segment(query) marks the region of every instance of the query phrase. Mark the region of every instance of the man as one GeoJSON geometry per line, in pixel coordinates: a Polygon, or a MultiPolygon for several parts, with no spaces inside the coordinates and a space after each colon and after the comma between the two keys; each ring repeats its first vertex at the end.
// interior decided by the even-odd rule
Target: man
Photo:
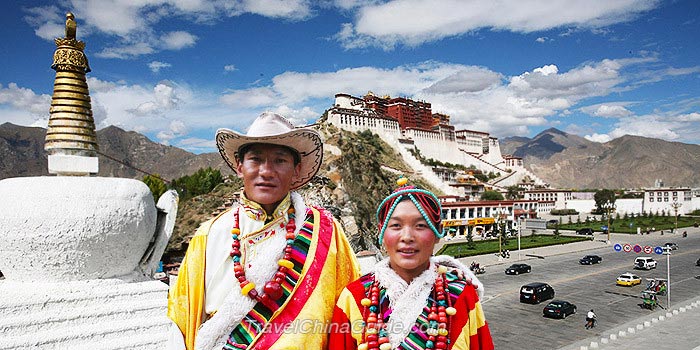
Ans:
{"type": "Polygon", "coordinates": [[[224,128],[217,131],[216,142],[221,155],[243,181],[244,186],[239,202],[215,218],[202,224],[191,240],[176,283],[169,292],[168,315],[177,327],[173,327],[168,345],[170,349],[324,349],[327,344],[327,334],[323,327],[331,318],[335,301],[345,285],[359,277],[359,266],[345,235],[336,221],[326,210],[308,206],[300,195],[293,191],[307,183],[318,171],[322,158],[322,142],[317,132],[309,129],[297,129],[283,117],[272,113],[264,113],[251,124],[246,136],[224,128]]]}

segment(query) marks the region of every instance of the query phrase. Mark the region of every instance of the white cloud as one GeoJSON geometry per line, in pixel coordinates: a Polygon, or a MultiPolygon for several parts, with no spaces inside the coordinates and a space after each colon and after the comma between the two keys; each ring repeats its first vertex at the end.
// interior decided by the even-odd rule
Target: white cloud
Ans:
{"type": "Polygon", "coordinates": [[[224,67],[224,71],[227,72],[232,72],[237,70],[237,68],[232,64],[228,65],[225,65],[224,67]]]}
{"type": "Polygon", "coordinates": [[[585,135],[584,138],[590,141],[595,142],[601,143],[605,143],[613,139],[609,135],[605,134],[599,134],[595,133],[591,135],[585,135]]]}
{"type": "MultiPolygon", "coordinates": [[[[553,124],[548,118],[570,115],[572,108],[585,99],[604,96],[625,88],[628,81],[625,69],[654,60],[640,59],[607,60],[592,62],[562,72],[555,64],[545,65],[516,76],[506,77],[485,67],[469,66],[436,62],[431,61],[387,69],[372,67],[348,68],[330,72],[316,72],[310,73],[286,72],[272,78],[272,83],[266,86],[231,91],[221,96],[221,102],[232,107],[255,110],[262,109],[274,109],[280,106],[287,106],[295,111],[308,107],[310,111],[321,111],[330,107],[330,98],[340,92],[362,97],[369,90],[380,95],[403,96],[431,102],[433,111],[451,115],[451,120],[457,127],[491,132],[498,136],[525,135],[529,127],[553,124]]],[[[609,103],[605,106],[588,107],[590,114],[623,117],[631,113],[621,104],[609,103]]]]}
{"type": "Polygon", "coordinates": [[[165,34],[161,36],[162,47],[169,50],[179,50],[183,48],[192,47],[196,42],[197,38],[196,36],[184,31],[174,31],[165,34]]]}
{"type": "Polygon", "coordinates": [[[613,139],[626,135],[632,135],[663,139],[670,141],[676,140],[680,138],[679,132],[682,132],[683,124],[668,118],[668,116],[663,116],[655,115],[633,116],[621,118],[613,130],[607,134],[613,139]]]}
{"type": "Polygon", "coordinates": [[[104,58],[115,58],[124,59],[154,53],[155,51],[151,45],[142,41],[137,43],[124,45],[125,46],[110,47],[106,47],[101,51],[96,54],[96,56],[104,58]]]}
{"type": "Polygon", "coordinates": [[[676,116],[675,120],[683,122],[700,122],[700,113],[696,112],[685,114],[684,114],[676,116]]]}
{"type": "Polygon", "coordinates": [[[65,33],[65,18],[60,15],[57,6],[46,6],[42,7],[26,8],[27,15],[23,17],[31,26],[35,28],[35,34],[41,38],[47,40],[52,40],[57,37],[63,37],[65,33]]]}
{"type": "Polygon", "coordinates": [[[163,68],[167,68],[171,67],[171,64],[163,62],[157,61],[153,61],[149,63],[148,62],[148,66],[151,71],[155,73],[157,73],[163,68]]]}
{"type": "Polygon", "coordinates": [[[51,96],[47,95],[38,95],[30,89],[20,87],[15,83],[9,83],[7,87],[3,87],[0,83],[0,105],[8,105],[12,108],[26,113],[26,118],[35,119],[47,115],[49,111],[51,96]]]}
{"type": "Polygon", "coordinates": [[[549,39],[546,37],[538,37],[535,41],[539,43],[543,43],[547,41],[549,39]]]}
{"type": "Polygon", "coordinates": [[[336,37],[346,48],[373,46],[391,48],[398,44],[413,46],[428,42],[465,34],[482,29],[503,30],[525,33],[568,27],[577,27],[595,29],[611,24],[629,21],[644,12],[651,10],[659,4],[659,0],[628,0],[620,1],[594,0],[582,2],[574,0],[553,2],[547,1],[522,2],[517,0],[493,1],[477,1],[443,0],[438,7],[432,0],[391,0],[378,4],[369,4],[358,9],[355,23],[342,26],[336,37]]]}
{"type": "Polygon", "coordinates": [[[100,33],[112,38],[97,54],[99,57],[125,59],[153,53],[162,50],[178,50],[194,46],[199,38],[183,29],[160,33],[156,29],[161,22],[178,16],[193,23],[212,23],[227,17],[239,16],[248,13],[274,18],[293,20],[304,20],[313,16],[312,2],[308,0],[277,0],[235,1],[173,0],[142,0],[134,1],[112,0],[95,1],[91,0],[68,0],[52,6],[26,8],[24,20],[34,28],[36,35],[46,40],[52,40],[56,37],[63,37],[65,25],[65,12],[69,10],[74,12],[78,25],[78,36],[83,38],[93,33],[100,33]]]}
{"type": "Polygon", "coordinates": [[[598,117],[609,118],[619,118],[629,116],[633,114],[632,112],[625,107],[629,103],[625,102],[613,102],[611,103],[606,103],[588,106],[580,108],[581,111],[590,115],[598,117]]]}

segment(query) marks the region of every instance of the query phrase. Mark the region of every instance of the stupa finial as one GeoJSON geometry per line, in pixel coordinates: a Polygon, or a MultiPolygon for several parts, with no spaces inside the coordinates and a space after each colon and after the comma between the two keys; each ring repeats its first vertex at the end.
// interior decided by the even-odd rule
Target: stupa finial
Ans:
{"type": "Polygon", "coordinates": [[[92,116],[90,97],[85,74],[90,71],[87,58],[84,53],[85,43],[76,39],[77,24],[72,13],[68,12],[66,16],[65,38],[55,38],[57,48],[54,54],[52,67],[56,72],[47,133],[45,143],[45,149],[49,154],[49,173],[65,175],[79,175],[96,174],[98,170],[98,160],[96,156],[98,149],[94,120],[92,116]]]}

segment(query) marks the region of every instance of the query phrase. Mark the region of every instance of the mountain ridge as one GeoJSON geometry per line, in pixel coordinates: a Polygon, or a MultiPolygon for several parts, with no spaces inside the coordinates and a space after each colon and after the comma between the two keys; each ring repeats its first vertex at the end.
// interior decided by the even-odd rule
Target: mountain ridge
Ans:
{"type": "MultiPolygon", "coordinates": [[[[626,135],[602,144],[550,127],[532,138],[522,137],[501,138],[501,148],[504,154],[510,154],[523,158],[525,167],[554,187],[561,188],[632,188],[651,187],[656,179],[662,179],[668,186],[687,186],[700,187],[700,179],[696,179],[694,175],[700,172],[700,146],[638,136],[626,135]]],[[[234,174],[217,152],[195,154],[176,147],[159,144],[134,131],[126,131],[113,125],[96,131],[100,150],[100,171],[97,176],[141,178],[148,172],[169,180],[192,174],[199,169],[209,167],[221,170],[224,175],[234,174]]],[[[38,127],[26,127],[4,122],[0,127],[0,179],[21,176],[47,176],[47,159],[43,148],[46,129],[38,127]]]]}

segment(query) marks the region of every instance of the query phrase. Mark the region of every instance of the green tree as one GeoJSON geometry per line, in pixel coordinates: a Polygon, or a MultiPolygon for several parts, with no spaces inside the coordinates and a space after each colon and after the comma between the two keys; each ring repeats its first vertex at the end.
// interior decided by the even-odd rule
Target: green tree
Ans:
{"type": "Polygon", "coordinates": [[[167,185],[162,179],[159,174],[145,175],[142,180],[149,188],[153,196],[156,202],[164,192],[167,191],[167,185]]]}
{"type": "Polygon", "coordinates": [[[466,234],[467,247],[470,249],[475,249],[476,247],[476,246],[473,239],[473,232],[467,228],[467,236],[466,234]]]}
{"type": "Polygon", "coordinates": [[[524,190],[524,189],[516,185],[511,185],[513,186],[509,186],[505,189],[507,189],[506,198],[512,200],[519,199],[520,197],[520,192],[524,190]]]}
{"type": "Polygon", "coordinates": [[[609,202],[613,204],[615,203],[615,191],[608,189],[602,189],[596,191],[594,195],[594,199],[596,207],[596,213],[607,213],[606,209],[602,206],[606,203],[609,202]]]}
{"type": "Polygon", "coordinates": [[[208,193],[215,188],[218,184],[223,183],[223,177],[220,170],[208,167],[200,169],[192,175],[184,176],[173,181],[171,185],[178,193],[180,197],[184,200],[203,194],[208,193]]]}
{"type": "Polygon", "coordinates": [[[503,200],[504,198],[502,194],[500,192],[492,190],[487,190],[483,192],[481,196],[481,200],[503,200]]]}
{"type": "Polygon", "coordinates": [[[553,234],[555,239],[559,239],[560,235],[559,226],[560,225],[556,224],[554,229],[553,234]]]}

